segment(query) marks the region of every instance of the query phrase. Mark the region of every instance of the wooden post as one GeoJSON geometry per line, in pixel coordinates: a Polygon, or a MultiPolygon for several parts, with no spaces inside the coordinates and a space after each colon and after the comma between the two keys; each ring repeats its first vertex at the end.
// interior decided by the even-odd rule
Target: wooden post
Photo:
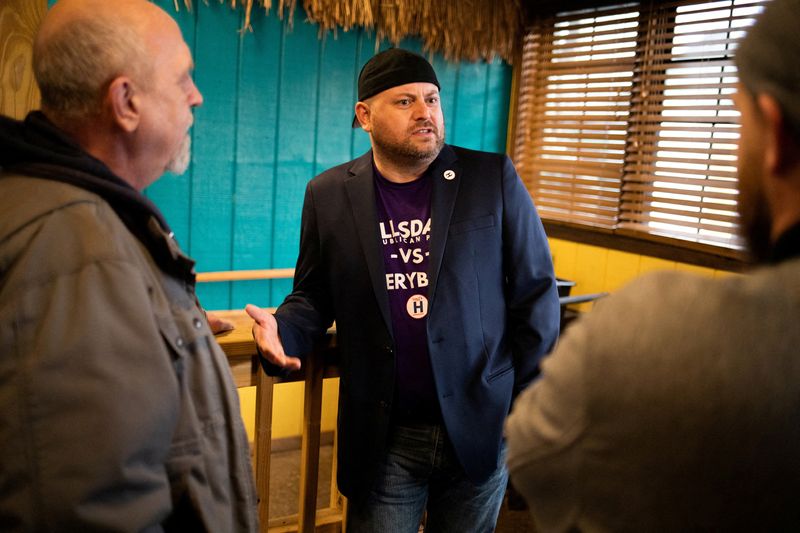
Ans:
{"type": "Polygon", "coordinates": [[[3,0],[0,4],[0,114],[21,120],[30,111],[40,106],[40,94],[34,79],[32,65],[32,50],[34,37],[47,9],[47,0],[3,0]]]}
{"type": "Polygon", "coordinates": [[[318,524],[327,526],[341,523],[343,528],[346,515],[346,500],[337,492],[335,480],[337,438],[334,442],[333,479],[324,481],[331,484],[331,498],[329,507],[317,510],[317,488],[319,477],[319,465],[323,387],[324,379],[339,377],[338,367],[329,363],[336,357],[332,350],[336,349],[335,330],[331,329],[326,340],[320,343],[305,360],[303,370],[281,378],[268,377],[262,369],[251,332],[253,322],[244,311],[214,311],[217,316],[234,323],[234,330],[217,335],[217,339],[227,356],[237,387],[256,385],[256,426],[254,448],[254,466],[256,473],[256,487],[259,498],[258,512],[262,531],[270,531],[269,502],[270,487],[269,483],[274,387],[276,383],[304,380],[304,398],[303,431],[301,450],[299,505],[299,514],[272,518],[273,531],[292,531],[313,532],[318,524]]]}
{"type": "Polygon", "coordinates": [[[254,457],[256,476],[256,489],[259,500],[258,505],[258,512],[261,531],[268,531],[269,523],[269,495],[271,440],[272,412],[274,389],[274,378],[266,375],[256,357],[253,364],[257,366],[256,373],[256,427],[254,447],[255,451],[254,457]]]}
{"type": "Polygon", "coordinates": [[[332,474],[331,479],[329,507],[336,508],[340,506],[341,499],[343,498],[338,491],[338,486],[336,473],[338,464],[338,430],[334,433],[334,437],[332,449],[332,474]]]}
{"type": "Polygon", "coordinates": [[[304,429],[302,437],[301,454],[298,523],[298,533],[311,533],[315,532],[317,486],[318,480],[322,398],[323,370],[323,362],[318,355],[308,357],[304,360],[306,375],[305,379],[304,404],[304,429]]]}

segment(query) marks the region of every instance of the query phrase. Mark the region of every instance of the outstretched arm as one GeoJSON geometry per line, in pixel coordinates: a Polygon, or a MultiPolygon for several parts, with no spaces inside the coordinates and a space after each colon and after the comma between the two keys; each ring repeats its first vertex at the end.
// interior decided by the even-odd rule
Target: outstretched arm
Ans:
{"type": "Polygon", "coordinates": [[[255,341],[262,356],[270,363],[287,371],[292,371],[300,369],[301,365],[301,360],[296,357],[287,356],[284,351],[281,341],[277,322],[274,316],[269,312],[252,304],[248,304],[245,309],[249,316],[255,321],[252,330],[255,341]]]}
{"type": "Polygon", "coordinates": [[[261,361],[266,372],[271,375],[289,372],[301,368],[301,358],[312,351],[314,342],[323,335],[333,321],[328,288],[319,239],[312,187],[310,183],[306,188],[301,225],[300,249],[295,271],[293,290],[286,298],[274,315],[252,304],[246,305],[246,311],[255,321],[253,335],[261,354],[261,361]],[[286,351],[293,355],[287,357],[286,351]]]}

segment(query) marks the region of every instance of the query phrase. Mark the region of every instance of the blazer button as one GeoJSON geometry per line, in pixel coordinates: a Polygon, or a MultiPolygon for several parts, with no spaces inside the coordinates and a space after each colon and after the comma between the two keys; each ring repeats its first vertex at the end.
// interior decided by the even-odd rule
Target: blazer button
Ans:
{"type": "Polygon", "coordinates": [[[379,402],[379,406],[383,409],[387,411],[390,406],[391,405],[387,402],[382,400],[379,402]]]}
{"type": "Polygon", "coordinates": [[[182,337],[178,337],[175,342],[177,347],[179,348],[183,348],[185,343],[184,339],[182,337]]]}
{"type": "Polygon", "coordinates": [[[198,318],[194,318],[193,320],[193,324],[196,329],[200,329],[202,327],[202,323],[198,318]]]}
{"type": "Polygon", "coordinates": [[[392,355],[393,351],[391,346],[387,345],[384,346],[384,350],[388,355],[392,355]]]}

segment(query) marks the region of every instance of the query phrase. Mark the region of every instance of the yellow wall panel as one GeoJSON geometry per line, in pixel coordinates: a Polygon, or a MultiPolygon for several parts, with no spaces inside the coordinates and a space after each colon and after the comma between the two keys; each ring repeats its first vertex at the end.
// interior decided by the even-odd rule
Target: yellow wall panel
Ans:
{"type": "Polygon", "coordinates": [[[242,387],[238,388],[241,413],[249,441],[253,443],[255,434],[255,411],[256,389],[254,386],[249,387],[242,387]]]}
{"type": "MultiPolygon", "coordinates": [[[[584,294],[602,292],[605,280],[606,266],[608,254],[608,249],[589,245],[581,244],[578,247],[575,259],[574,272],[574,278],[572,278],[577,284],[573,289],[572,294],[584,294]]],[[[593,303],[587,303],[576,306],[580,311],[589,311],[592,307],[593,303]]]]}
{"type": "Polygon", "coordinates": [[[301,381],[292,383],[283,383],[276,385],[274,390],[272,435],[273,439],[291,436],[302,435],[304,385],[301,381]]]}
{"type": "MultiPolygon", "coordinates": [[[[274,389],[272,439],[300,436],[302,431],[304,388],[303,382],[277,384],[274,389]]],[[[325,380],[323,384],[323,401],[321,428],[323,432],[335,430],[337,413],[339,378],[325,380]]],[[[238,389],[240,402],[241,413],[250,442],[254,440],[256,393],[256,387],[243,387],[238,389]]]]}
{"type": "Polygon", "coordinates": [[[550,239],[551,253],[553,258],[555,273],[560,277],[567,279],[574,280],[574,274],[575,262],[577,251],[579,245],[573,242],[556,239],[550,239]]]}
{"type": "Polygon", "coordinates": [[[582,244],[578,246],[575,258],[574,273],[574,280],[577,284],[573,291],[574,294],[580,294],[597,292],[601,291],[604,283],[606,265],[608,253],[608,249],[589,245],[582,244]]]}
{"type": "Polygon", "coordinates": [[[602,290],[606,292],[611,292],[626,284],[639,275],[640,265],[640,255],[614,250],[609,250],[606,265],[605,278],[602,290]]]}
{"type": "MultiPolygon", "coordinates": [[[[733,273],[638,254],[625,252],[553,238],[549,240],[553,257],[556,276],[576,282],[576,286],[572,290],[572,294],[585,294],[597,292],[613,292],[642,274],[660,270],[679,270],[717,278],[730,275],[733,273]]],[[[590,310],[592,304],[584,304],[576,307],[582,311],[590,310]]]]}
{"type": "Polygon", "coordinates": [[[339,378],[325,379],[323,385],[323,391],[321,429],[322,432],[330,431],[334,431],[336,427],[338,413],[339,383],[339,378]]]}

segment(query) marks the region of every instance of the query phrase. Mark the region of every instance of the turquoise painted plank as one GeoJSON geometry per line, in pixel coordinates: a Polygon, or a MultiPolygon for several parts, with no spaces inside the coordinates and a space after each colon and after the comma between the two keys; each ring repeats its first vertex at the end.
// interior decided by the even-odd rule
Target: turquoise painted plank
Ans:
{"type": "Polygon", "coordinates": [[[454,122],[454,115],[456,108],[456,91],[458,80],[458,75],[459,65],[454,63],[445,61],[441,54],[435,54],[432,63],[440,85],[440,93],[441,103],[445,126],[445,136],[446,142],[451,143],[451,138],[450,129],[454,122]]]}
{"type": "Polygon", "coordinates": [[[481,133],[484,121],[485,105],[485,94],[487,71],[487,66],[484,61],[474,62],[462,62],[460,66],[458,82],[456,90],[457,94],[457,101],[456,116],[451,129],[453,143],[467,148],[476,149],[481,149],[481,133]]]}
{"type": "Polygon", "coordinates": [[[190,230],[191,196],[191,179],[192,171],[191,166],[184,174],[179,176],[168,172],[144,191],[144,192],[161,210],[175,235],[176,240],[184,250],[188,250],[190,230]]]}
{"type": "MultiPolygon", "coordinates": [[[[267,17],[258,11],[252,18],[253,33],[243,34],[241,45],[241,64],[237,100],[237,120],[235,164],[236,174],[233,219],[233,269],[238,270],[262,269],[273,267],[272,248],[274,225],[276,179],[275,175],[278,111],[280,54],[283,24],[276,16],[267,17]]],[[[245,281],[234,283],[232,289],[231,308],[243,308],[248,302],[263,306],[276,305],[270,298],[272,281],[245,281]]]]}
{"type": "MultiPolygon", "coordinates": [[[[196,3],[197,21],[195,52],[196,71],[195,80],[204,96],[204,104],[196,111],[194,160],[195,166],[192,177],[191,254],[197,259],[197,271],[229,270],[232,266],[232,208],[235,179],[234,157],[236,140],[237,81],[238,77],[240,38],[238,33],[242,25],[242,12],[216,2],[205,4],[196,3]]],[[[198,295],[202,304],[209,309],[224,309],[230,307],[230,283],[208,283],[199,285],[198,295]]]]}
{"type": "MultiPolygon", "coordinates": [[[[376,41],[374,33],[359,30],[359,36],[356,54],[356,62],[357,66],[354,77],[355,97],[351,105],[352,110],[357,98],[357,84],[358,76],[364,64],[378,52],[389,48],[390,44],[384,40],[376,50],[376,41]]],[[[360,128],[354,128],[352,134],[352,140],[351,159],[361,156],[371,148],[370,144],[369,135],[360,128]]]]}
{"type": "Polygon", "coordinates": [[[359,40],[356,32],[340,32],[336,40],[327,38],[322,41],[319,82],[319,95],[317,121],[317,140],[314,170],[315,175],[351,159],[351,139],[352,121],[354,114],[354,105],[357,99],[356,79],[358,74],[355,61],[359,40]]]}
{"type": "Polygon", "coordinates": [[[401,40],[397,47],[400,48],[405,49],[423,56],[431,62],[431,55],[423,52],[422,48],[422,44],[420,40],[415,38],[406,38],[401,40]]]}
{"type": "MultiPolygon", "coordinates": [[[[188,252],[190,245],[190,223],[192,203],[192,196],[191,185],[194,166],[193,161],[183,175],[167,173],[144,192],[160,208],[171,227],[179,244],[188,252]]],[[[180,4],[180,11],[176,12],[173,2],[169,0],[156,0],[156,3],[176,20],[190,49],[194,50],[194,43],[196,19],[196,11],[190,12],[180,4]]],[[[191,133],[194,142],[194,129],[191,133]]]]}
{"type": "MultiPolygon", "coordinates": [[[[367,134],[350,128],[359,70],[375,52],[375,35],[359,29],[318,40],[316,26],[302,23],[304,14],[297,9],[294,29],[288,34],[274,14],[266,17],[260,12],[253,18],[254,33],[240,37],[241,13],[215,3],[197,4],[193,12],[175,12],[171,0],[157,0],[178,22],[196,56],[196,80],[207,102],[196,112],[193,164],[184,176],[166,176],[146,191],[165,213],[182,245],[198,260],[198,271],[295,266],[303,191],[308,180],[323,170],[358,156],[370,148],[367,134]]],[[[439,53],[431,57],[442,87],[442,103],[448,142],[493,151],[504,151],[511,75],[510,68],[499,60],[488,65],[446,62],[439,53]]],[[[200,298],[207,308],[241,307],[248,302],[276,306],[290,289],[290,282],[259,281],[230,284],[200,284],[200,298]]],[[[421,53],[419,39],[406,39],[401,46],[421,53]]],[[[380,51],[391,46],[382,41],[380,51]]]]}
{"type": "Polygon", "coordinates": [[[506,153],[506,145],[509,109],[511,94],[511,86],[512,70],[510,66],[497,57],[493,62],[488,65],[488,73],[485,94],[485,110],[481,146],[483,150],[501,153],[506,153]]]}
{"type": "MultiPolygon", "coordinates": [[[[314,174],[314,158],[317,135],[316,123],[319,75],[320,44],[317,39],[317,29],[314,25],[300,23],[300,13],[295,13],[296,23],[291,31],[284,31],[281,49],[280,90],[278,106],[278,132],[276,176],[277,184],[274,202],[273,266],[277,268],[295,266],[299,246],[300,218],[305,187],[314,174]]],[[[280,302],[291,289],[291,281],[273,281],[271,296],[273,302],[280,302]]]]}

